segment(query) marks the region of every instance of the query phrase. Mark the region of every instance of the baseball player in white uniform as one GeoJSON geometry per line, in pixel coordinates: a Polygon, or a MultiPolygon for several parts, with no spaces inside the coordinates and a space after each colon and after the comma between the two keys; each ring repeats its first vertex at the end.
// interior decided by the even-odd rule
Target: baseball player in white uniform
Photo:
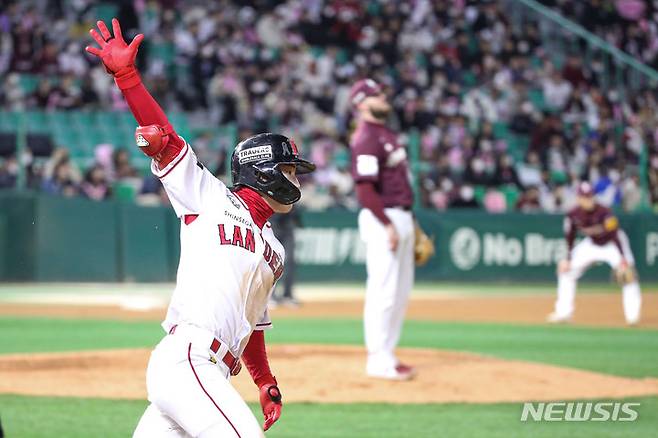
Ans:
{"type": "Polygon", "coordinates": [[[554,311],[548,316],[548,321],[554,323],[566,322],[571,319],[575,308],[574,304],[577,281],[592,264],[604,262],[615,270],[616,277],[622,286],[623,308],[626,321],[630,326],[639,323],[641,306],[641,292],[634,266],[634,259],[627,236],[619,226],[618,221],[611,210],[595,202],[592,186],[587,182],[582,182],[578,189],[578,206],[571,210],[565,218],[564,228],[568,249],[567,258],[558,264],[558,279],[557,298],[554,311]],[[586,236],[574,247],[576,236],[579,231],[586,236]]]}
{"type": "Polygon", "coordinates": [[[366,372],[371,377],[398,380],[409,380],[415,375],[415,369],[411,366],[401,363],[394,354],[399,340],[411,290],[414,282],[414,258],[415,222],[411,209],[413,201],[406,150],[397,140],[398,135],[386,126],[386,120],[391,109],[385,95],[378,84],[371,79],[362,79],[353,85],[350,95],[351,103],[357,114],[357,126],[351,140],[352,172],[356,185],[356,194],[363,208],[358,217],[360,235],[367,248],[366,256],[367,282],[364,312],[365,341],[368,354],[366,372]]]}
{"type": "Polygon", "coordinates": [[[163,326],[166,334],[151,355],[147,371],[147,389],[150,403],[134,432],[134,437],[260,437],[280,417],[282,405],[280,392],[267,360],[263,331],[271,327],[266,305],[277,280],[283,272],[284,251],[267,221],[273,213],[287,213],[301,196],[297,174],[312,172],[316,166],[299,157],[295,143],[281,134],[259,134],[238,144],[232,156],[231,166],[234,186],[230,189],[212,175],[197,159],[190,145],[177,135],[161,109],[144,87],[134,64],[137,49],[144,36],[139,35],[128,45],[124,42],[118,21],[113,19],[113,36],[102,21],[97,23],[100,34],[95,30],[89,31],[101,48],[87,47],[87,51],[99,57],[120,88],[139,124],[136,133],[137,146],[152,159],[151,171],[160,179],[181,222],[181,252],[176,285],[163,326]],[[264,421],[262,430],[249,408],[228,380],[240,371],[242,360],[259,389],[264,421]]]}

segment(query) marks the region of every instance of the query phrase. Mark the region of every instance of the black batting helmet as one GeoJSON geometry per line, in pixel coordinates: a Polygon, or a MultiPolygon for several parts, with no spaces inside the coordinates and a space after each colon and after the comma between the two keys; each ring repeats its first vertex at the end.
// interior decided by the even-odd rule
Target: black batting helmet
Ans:
{"type": "Polygon", "coordinates": [[[296,165],[296,174],[306,174],[315,170],[315,165],[309,161],[299,158],[297,147],[292,139],[280,134],[262,133],[251,137],[239,143],[233,152],[231,159],[231,172],[234,187],[247,186],[269,196],[278,202],[288,205],[300,200],[301,192],[278,168],[278,164],[289,164],[296,165]]]}

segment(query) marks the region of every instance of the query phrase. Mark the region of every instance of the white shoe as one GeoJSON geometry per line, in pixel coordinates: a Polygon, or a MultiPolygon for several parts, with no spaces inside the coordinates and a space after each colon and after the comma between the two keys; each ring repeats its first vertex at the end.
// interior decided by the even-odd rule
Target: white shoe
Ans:
{"type": "Polygon", "coordinates": [[[571,322],[572,316],[570,315],[562,315],[555,313],[557,312],[551,312],[547,317],[547,322],[554,324],[562,324],[571,322]]]}
{"type": "Polygon", "coordinates": [[[367,370],[367,375],[370,377],[391,380],[405,381],[410,380],[415,377],[416,371],[414,367],[402,364],[398,364],[397,366],[389,368],[376,370],[370,369],[367,370]]]}
{"type": "Polygon", "coordinates": [[[634,327],[638,325],[640,321],[638,317],[637,319],[630,320],[626,320],[627,325],[631,327],[634,327]]]}

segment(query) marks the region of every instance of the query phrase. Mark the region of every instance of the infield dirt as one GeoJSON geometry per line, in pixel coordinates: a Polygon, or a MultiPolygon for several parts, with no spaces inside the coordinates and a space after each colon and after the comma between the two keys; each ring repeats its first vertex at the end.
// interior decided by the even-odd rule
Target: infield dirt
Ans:
{"type": "MultiPolygon", "coordinates": [[[[270,358],[287,401],[424,403],[435,402],[504,402],[535,400],[559,400],[593,398],[614,398],[658,394],[658,379],[632,379],[537,363],[506,360],[469,353],[424,349],[399,349],[401,360],[418,366],[419,375],[410,382],[394,382],[370,379],[363,374],[365,353],[361,347],[322,345],[273,345],[268,347],[270,358]]],[[[145,371],[150,350],[136,349],[0,356],[0,393],[37,395],[145,399],[145,371]]],[[[553,296],[445,296],[425,298],[412,298],[407,318],[418,320],[492,322],[540,324],[551,309],[553,296]]],[[[75,318],[130,319],[160,321],[164,315],[164,308],[139,311],[113,306],[18,304],[5,303],[0,308],[0,315],[75,318]]],[[[575,323],[594,326],[623,326],[620,294],[586,294],[578,297],[575,323]]],[[[283,307],[271,310],[272,319],[282,318],[345,317],[360,318],[363,304],[359,299],[312,301],[294,309],[283,307]]],[[[658,294],[644,294],[642,327],[658,327],[658,294]]],[[[257,393],[245,371],[232,381],[247,400],[254,401],[257,393]]]]}
{"type": "MultiPolygon", "coordinates": [[[[418,375],[414,380],[404,382],[386,381],[369,378],[363,373],[365,352],[358,346],[274,345],[269,348],[269,356],[286,400],[290,402],[327,402],[346,403],[359,402],[426,403],[461,402],[475,403],[562,400],[590,398],[617,398],[658,394],[658,379],[632,379],[567,368],[528,362],[505,360],[468,353],[422,349],[400,349],[400,358],[418,366],[418,375]]],[[[7,355],[0,357],[0,392],[27,395],[89,397],[121,399],[146,399],[145,372],[150,350],[144,349],[51,353],[23,355],[7,355]]],[[[243,371],[231,381],[247,401],[256,401],[258,393],[247,372],[243,371]]]]}

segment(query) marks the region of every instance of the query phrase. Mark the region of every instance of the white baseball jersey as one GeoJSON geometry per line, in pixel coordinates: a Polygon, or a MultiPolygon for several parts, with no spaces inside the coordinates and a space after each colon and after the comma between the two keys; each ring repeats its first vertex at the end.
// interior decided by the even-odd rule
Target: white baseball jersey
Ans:
{"type": "Polygon", "coordinates": [[[188,324],[208,330],[218,339],[228,345],[230,352],[239,358],[252,331],[271,328],[271,321],[267,312],[267,304],[275,283],[283,271],[284,249],[273,233],[269,223],[265,223],[262,229],[255,223],[246,204],[208,171],[197,159],[190,145],[186,144],[177,157],[165,168],[160,170],[152,163],[152,172],[159,177],[181,222],[181,253],[176,286],[162,327],[168,332],[173,325],[188,324]]]}

